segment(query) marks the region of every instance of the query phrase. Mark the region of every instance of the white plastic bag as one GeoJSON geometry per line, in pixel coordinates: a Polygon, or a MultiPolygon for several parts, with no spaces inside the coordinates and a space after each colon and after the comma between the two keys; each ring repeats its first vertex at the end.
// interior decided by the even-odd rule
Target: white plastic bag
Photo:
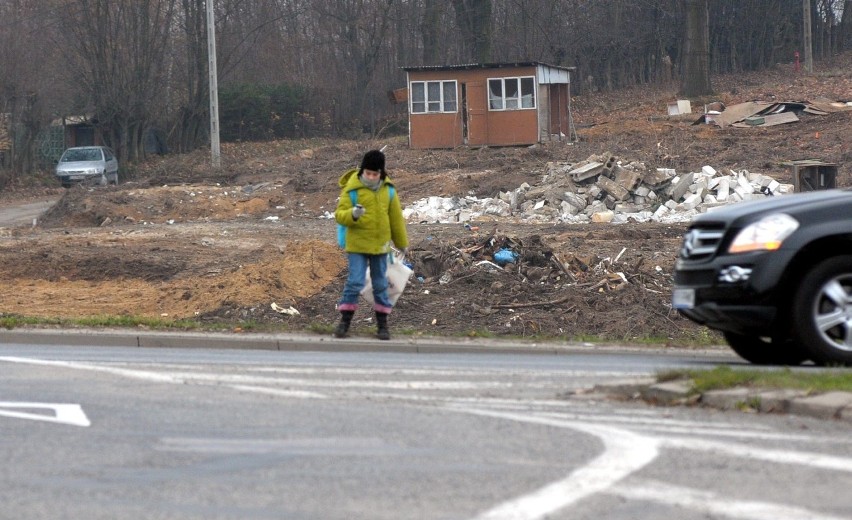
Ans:
{"type": "MultiPolygon", "coordinates": [[[[413,271],[403,263],[403,257],[390,253],[389,252],[386,273],[388,281],[388,298],[391,304],[395,304],[399,297],[402,293],[413,271]]],[[[360,294],[370,305],[374,304],[372,285],[369,267],[366,272],[366,283],[360,294]]]]}

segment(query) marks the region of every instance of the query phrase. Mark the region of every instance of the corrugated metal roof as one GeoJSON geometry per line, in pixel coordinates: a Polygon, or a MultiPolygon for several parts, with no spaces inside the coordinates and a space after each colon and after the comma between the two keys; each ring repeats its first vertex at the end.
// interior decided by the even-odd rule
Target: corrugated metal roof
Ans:
{"type": "Polygon", "coordinates": [[[405,72],[420,71],[435,71],[480,69],[499,68],[541,66],[570,71],[576,69],[576,67],[568,67],[552,65],[540,62],[533,61],[531,62],[518,62],[469,64],[447,65],[425,66],[401,67],[405,72]]]}

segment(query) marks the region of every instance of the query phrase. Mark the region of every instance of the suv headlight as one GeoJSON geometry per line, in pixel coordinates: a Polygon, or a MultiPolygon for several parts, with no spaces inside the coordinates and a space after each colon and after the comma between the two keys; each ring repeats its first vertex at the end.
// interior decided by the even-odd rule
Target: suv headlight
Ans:
{"type": "Polygon", "coordinates": [[[798,221],[786,214],[779,213],[766,216],[742,229],[735,237],[728,249],[728,253],[740,253],[765,250],[770,251],[779,249],[784,240],[792,234],[799,226],[798,221]]]}

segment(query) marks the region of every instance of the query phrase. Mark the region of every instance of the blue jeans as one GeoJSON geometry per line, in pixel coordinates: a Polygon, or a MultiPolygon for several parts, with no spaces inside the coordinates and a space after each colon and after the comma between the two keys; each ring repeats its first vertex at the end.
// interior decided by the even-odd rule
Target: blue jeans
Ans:
{"type": "Polygon", "coordinates": [[[360,291],[364,288],[366,281],[366,271],[368,266],[371,278],[374,301],[373,309],[377,312],[388,314],[392,311],[392,305],[387,295],[388,283],[386,275],[387,261],[387,254],[372,255],[357,253],[348,253],[348,264],[349,268],[347,281],[344,286],[343,295],[337,306],[339,311],[353,311],[357,310],[360,291]]]}

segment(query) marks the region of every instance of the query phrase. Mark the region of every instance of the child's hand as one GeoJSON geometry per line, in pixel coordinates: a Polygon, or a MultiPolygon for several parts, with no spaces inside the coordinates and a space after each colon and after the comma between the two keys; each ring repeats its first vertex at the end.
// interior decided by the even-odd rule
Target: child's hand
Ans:
{"type": "Polygon", "coordinates": [[[363,206],[359,204],[356,205],[356,206],[352,208],[352,215],[354,220],[357,220],[364,214],[365,210],[363,206]]]}

